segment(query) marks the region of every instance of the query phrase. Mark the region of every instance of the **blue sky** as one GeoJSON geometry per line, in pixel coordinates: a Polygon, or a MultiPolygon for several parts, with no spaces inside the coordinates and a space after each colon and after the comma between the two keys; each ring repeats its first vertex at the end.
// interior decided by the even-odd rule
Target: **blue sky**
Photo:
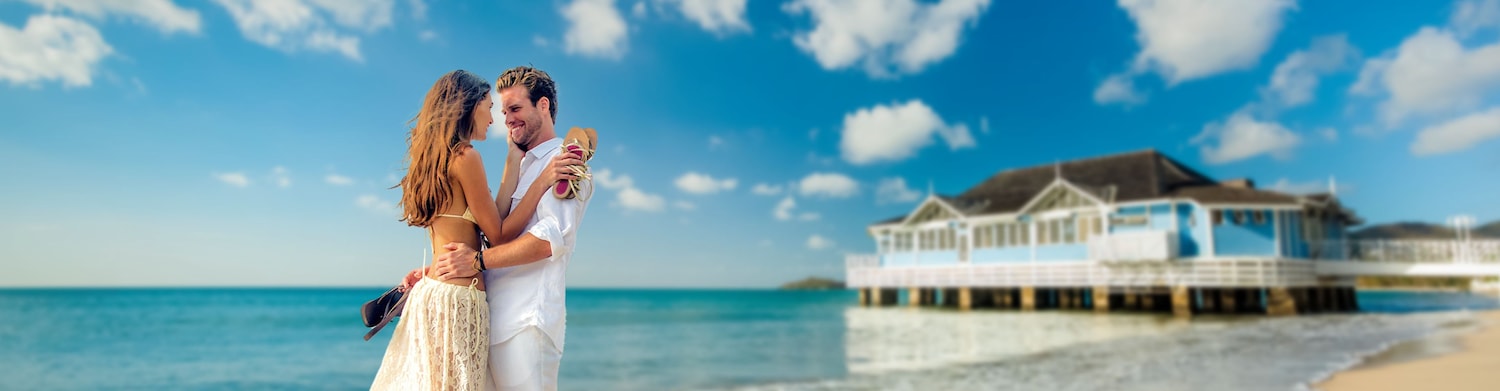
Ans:
{"type": "MultiPolygon", "coordinates": [[[[0,108],[3,112],[0,218],[0,286],[157,285],[384,285],[422,260],[427,235],[396,221],[394,182],[402,167],[406,126],[433,81],[447,71],[464,68],[492,79],[508,67],[530,63],[549,72],[559,84],[559,127],[590,126],[601,132],[601,150],[592,165],[599,182],[568,277],[572,286],[763,287],[810,275],[842,276],[842,254],[873,251],[865,224],[907,212],[929,190],[957,194],[999,170],[1154,147],[1217,178],[1253,177],[1260,187],[1293,192],[1325,191],[1335,177],[1341,197],[1371,223],[1414,220],[1436,222],[1459,213],[1500,220],[1500,37],[1500,2],[1199,1],[1041,2],[971,0],[580,1],[179,1],[29,0],[0,2],[0,108]]],[[[497,141],[478,146],[494,165],[505,149],[497,141]]]]}

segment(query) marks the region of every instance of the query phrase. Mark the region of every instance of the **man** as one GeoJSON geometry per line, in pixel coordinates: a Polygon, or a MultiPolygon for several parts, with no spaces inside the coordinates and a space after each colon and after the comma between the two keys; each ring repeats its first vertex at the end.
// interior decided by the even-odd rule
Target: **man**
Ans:
{"type": "MultiPolygon", "coordinates": [[[[543,197],[524,234],[511,242],[487,249],[480,254],[458,242],[444,246],[451,251],[436,258],[432,267],[445,278],[475,275],[475,261],[482,259],[491,320],[490,365],[494,383],[502,390],[555,390],[564,341],[565,321],[565,276],[578,228],[593,189],[590,181],[583,181],[579,196],[565,200],[549,195],[543,197]]],[[[545,72],[524,66],[505,71],[495,82],[510,140],[526,153],[521,162],[518,186],[510,202],[512,210],[554,156],[561,151],[562,141],[555,132],[556,92],[554,83],[545,72]]]]}

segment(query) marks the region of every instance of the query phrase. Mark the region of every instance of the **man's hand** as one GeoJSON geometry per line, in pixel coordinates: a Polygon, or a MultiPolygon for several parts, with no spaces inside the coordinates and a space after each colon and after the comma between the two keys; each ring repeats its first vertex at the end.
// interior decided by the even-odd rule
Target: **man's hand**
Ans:
{"type": "Polygon", "coordinates": [[[451,251],[437,257],[434,261],[432,269],[438,273],[440,279],[445,280],[455,278],[475,277],[479,274],[474,265],[476,252],[463,243],[452,242],[442,247],[451,251]]]}
{"type": "Polygon", "coordinates": [[[428,269],[426,266],[421,268],[415,269],[404,276],[402,281],[398,287],[399,292],[407,292],[418,282],[419,282],[426,273],[428,269]]]}

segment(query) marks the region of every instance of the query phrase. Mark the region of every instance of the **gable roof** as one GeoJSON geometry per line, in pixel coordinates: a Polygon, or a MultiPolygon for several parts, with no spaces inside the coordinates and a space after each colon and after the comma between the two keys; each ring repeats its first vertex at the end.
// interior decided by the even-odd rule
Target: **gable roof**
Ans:
{"type": "Polygon", "coordinates": [[[990,200],[990,204],[982,213],[1000,213],[1018,210],[1059,176],[1067,181],[1105,201],[1121,202],[1166,197],[1176,189],[1197,186],[1218,186],[1216,181],[1152,149],[1002,171],[961,194],[958,198],[990,200]]]}
{"type": "MultiPolygon", "coordinates": [[[[1299,204],[1299,197],[1282,193],[1257,189],[1227,186],[1154,149],[1144,150],[1007,170],[997,173],[957,196],[940,196],[944,201],[967,216],[1017,212],[1060,177],[1076,188],[1106,202],[1125,202],[1163,198],[1189,198],[1205,204],[1247,203],[1264,204],[1299,204]]],[[[875,223],[886,224],[903,221],[905,215],[875,223]]]]}

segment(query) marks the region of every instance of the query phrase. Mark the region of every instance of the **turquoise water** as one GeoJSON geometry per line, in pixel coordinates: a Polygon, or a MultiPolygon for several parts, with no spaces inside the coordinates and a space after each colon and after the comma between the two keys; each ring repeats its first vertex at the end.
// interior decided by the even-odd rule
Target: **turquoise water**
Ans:
{"type": "MultiPolygon", "coordinates": [[[[1366,292],[1359,295],[1368,313],[1276,319],[1199,317],[1188,323],[1146,314],[1030,313],[856,308],[854,292],[792,292],[761,290],[645,290],[573,289],[568,292],[568,340],[559,385],[564,389],[985,389],[1086,389],[1103,387],[1117,389],[1281,389],[1294,388],[1391,344],[1471,321],[1469,310],[1500,308],[1496,298],[1453,293],[1366,292]],[[1280,363],[1264,376],[1241,370],[1254,362],[1280,363]],[[1079,382],[1079,371],[1097,374],[1109,383],[1079,382]],[[1136,365],[1164,360],[1182,363],[1172,366],[1136,365]]],[[[375,374],[390,331],[365,342],[356,308],[383,290],[363,289],[0,289],[0,389],[37,390],[154,389],[365,389],[375,374]]]]}

